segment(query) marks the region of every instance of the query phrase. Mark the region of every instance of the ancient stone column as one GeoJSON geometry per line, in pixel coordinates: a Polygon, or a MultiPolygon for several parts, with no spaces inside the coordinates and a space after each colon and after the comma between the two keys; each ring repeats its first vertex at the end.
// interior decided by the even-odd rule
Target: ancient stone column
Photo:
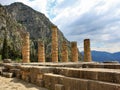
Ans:
{"type": "Polygon", "coordinates": [[[84,61],[87,62],[91,62],[92,60],[91,56],[90,43],[90,39],[85,39],[84,42],[84,61]]]}
{"type": "Polygon", "coordinates": [[[57,26],[52,26],[52,62],[58,62],[58,36],[57,31],[58,33],[57,26]]]}
{"type": "Polygon", "coordinates": [[[71,42],[71,56],[72,62],[78,62],[78,53],[77,42],[71,42]]]}
{"type": "Polygon", "coordinates": [[[62,43],[62,62],[68,62],[68,54],[67,43],[68,42],[64,41],[62,43]]]}
{"type": "Polygon", "coordinates": [[[43,41],[38,41],[38,62],[45,62],[45,54],[44,45],[43,41]]]}
{"type": "Polygon", "coordinates": [[[23,63],[29,63],[30,61],[30,44],[29,37],[29,33],[27,33],[23,40],[22,53],[22,57],[23,61],[22,59],[23,63]]]}

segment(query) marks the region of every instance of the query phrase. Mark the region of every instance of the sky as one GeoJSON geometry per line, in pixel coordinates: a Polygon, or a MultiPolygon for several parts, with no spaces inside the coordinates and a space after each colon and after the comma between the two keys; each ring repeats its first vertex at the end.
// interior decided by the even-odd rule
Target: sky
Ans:
{"type": "Polygon", "coordinates": [[[44,13],[54,24],[58,26],[59,29],[63,32],[65,37],[70,41],[77,41],[78,47],[80,51],[83,51],[83,40],[89,38],[91,41],[91,50],[104,51],[111,52],[111,53],[120,51],[120,0],[0,0],[0,3],[3,5],[8,5],[14,2],[22,2],[27,5],[40,12],[44,13]]]}

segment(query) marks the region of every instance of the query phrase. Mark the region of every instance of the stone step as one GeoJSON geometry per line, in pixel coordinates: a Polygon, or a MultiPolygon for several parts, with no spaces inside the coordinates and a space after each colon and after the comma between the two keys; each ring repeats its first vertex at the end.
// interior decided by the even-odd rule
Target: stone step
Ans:
{"type": "Polygon", "coordinates": [[[53,74],[49,73],[50,74],[44,74],[44,79],[43,79],[45,83],[45,87],[51,90],[58,90],[55,88],[59,88],[59,90],[120,90],[120,84],[111,83],[100,81],[91,80],[87,79],[82,79],[67,77],[60,75],[53,74]],[[61,89],[62,88],[64,89],[61,89]]]}
{"type": "Polygon", "coordinates": [[[13,74],[13,73],[6,72],[2,72],[2,76],[9,78],[12,78],[13,74]]]}
{"type": "Polygon", "coordinates": [[[93,68],[78,68],[80,69],[72,68],[55,68],[57,69],[53,72],[56,74],[61,75],[68,77],[79,78],[84,79],[88,79],[92,80],[101,81],[109,82],[116,83],[120,84],[120,78],[119,80],[120,76],[120,70],[111,69],[107,69],[93,68]]]}

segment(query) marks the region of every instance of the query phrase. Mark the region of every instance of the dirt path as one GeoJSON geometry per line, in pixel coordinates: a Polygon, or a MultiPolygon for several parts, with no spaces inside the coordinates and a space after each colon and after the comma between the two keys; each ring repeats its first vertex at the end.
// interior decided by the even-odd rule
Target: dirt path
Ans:
{"type": "Polygon", "coordinates": [[[1,77],[0,75],[0,90],[46,90],[48,89],[41,88],[37,86],[23,81],[15,78],[9,78],[1,77]]]}

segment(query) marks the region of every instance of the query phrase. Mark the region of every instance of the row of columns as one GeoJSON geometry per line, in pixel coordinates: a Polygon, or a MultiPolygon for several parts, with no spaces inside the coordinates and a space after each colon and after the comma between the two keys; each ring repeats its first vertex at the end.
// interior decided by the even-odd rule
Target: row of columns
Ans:
{"type": "MultiPolygon", "coordinates": [[[[56,26],[53,26],[52,29],[52,62],[58,62],[58,30],[56,26]]],[[[30,44],[29,37],[30,37],[29,33],[27,33],[24,39],[24,41],[22,49],[22,53],[23,63],[29,63],[30,61],[30,57],[29,59],[30,55],[30,44]]],[[[90,62],[92,61],[90,47],[90,41],[89,39],[85,39],[84,42],[84,61],[86,62],[90,62]]],[[[45,62],[45,50],[43,41],[38,41],[38,62],[45,62]]],[[[77,46],[77,42],[71,42],[71,56],[72,62],[78,62],[78,52],[79,54],[77,46]]],[[[68,62],[68,53],[67,42],[65,41],[63,41],[62,46],[62,62],[68,62]]]]}

